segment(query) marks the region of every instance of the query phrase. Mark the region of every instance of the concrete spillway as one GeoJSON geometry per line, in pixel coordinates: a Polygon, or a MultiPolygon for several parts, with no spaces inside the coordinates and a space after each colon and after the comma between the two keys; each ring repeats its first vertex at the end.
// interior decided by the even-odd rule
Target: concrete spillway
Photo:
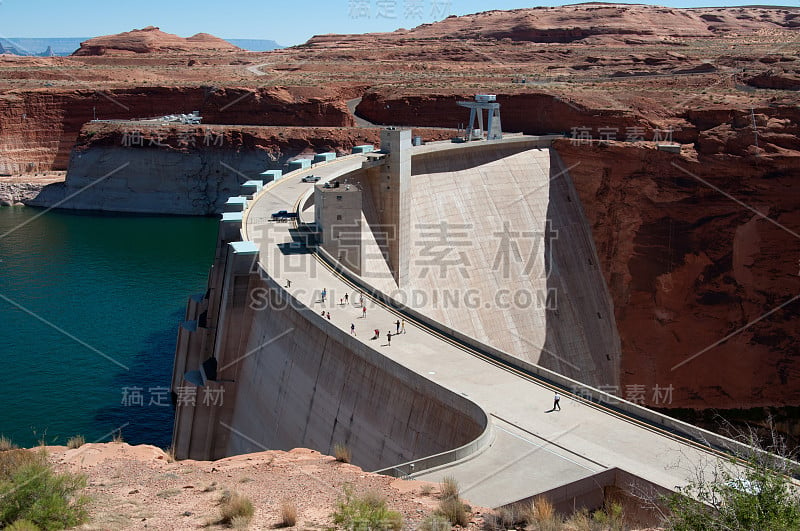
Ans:
{"type": "MultiPolygon", "coordinates": [[[[598,385],[614,385],[618,349],[608,299],[598,271],[590,236],[566,172],[546,141],[522,138],[490,144],[422,146],[413,155],[409,189],[412,201],[399,200],[388,176],[375,172],[376,165],[394,163],[357,155],[294,173],[270,185],[250,201],[244,214],[226,214],[221,224],[219,246],[207,293],[191,302],[179,336],[173,389],[186,385],[186,375],[206,362],[205,378],[190,377],[207,388],[224,390],[225,404],[178,404],[174,436],[177,457],[212,458],[256,450],[309,446],[328,453],[339,442],[351,448],[354,464],[435,479],[452,472],[465,484],[472,502],[497,506],[545,491],[560,492],[565,505],[594,495],[633,472],[647,485],[669,488],[687,483],[686,469],[672,468],[678,459],[712,459],[705,450],[651,426],[656,425],[723,445],[729,441],[617,399],[578,380],[598,385]],[[303,212],[303,221],[313,221],[313,211],[307,207],[314,189],[300,179],[312,172],[324,181],[344,179],[392,192],[392,201],[368,200],[381,195],[373,189],[366,196],[363,220],[375,219],[400,204],[410,204],[408,244],[442,223],[470,226],[475,245],[456,246],[467,276],[458,267],[439,278],[438,263],[419,262],[422,251],[411,254],[407,275],[392,274],[393,257],[384,263],[381,278],[367,266],[363,276],[334,273],[306,244],[307,235],[290,223],[269,222],[271,212],[289,210],[303,212]],[[563,291],[555,308],[459,307],[397,304],[390,299],[417,290],[428,294],[443,290],[477,289],[482,298],[499,289],[563,291]],[[533,234],[514,257],[534,257],[530,275],[523,259],[496,264],[498,231],[533,234]],[[565,393],[564,413],[548,413],[554,383],[565,393]],[[600,396],[624,415],[595,405],[585,396],[600,396]],[[386,333],[406,318],[406,331],[387,342],[386,333]],[[548,219],[560,236],[545,246],[548,219]],[[566,484],[582,485],[579,492],[562,488],[566,484]],[[366,312],[356,303],[364,291],[366,312]],[[397,278],[409,282],[397,291],[397,278]],[[382,334],[371,340],[374,328],[382,334]]],[[[377,236],[364,239],[364,247],[388,253],[377,236]]],[[[388,252],[405,253],[402,235],[388,252]]]]}

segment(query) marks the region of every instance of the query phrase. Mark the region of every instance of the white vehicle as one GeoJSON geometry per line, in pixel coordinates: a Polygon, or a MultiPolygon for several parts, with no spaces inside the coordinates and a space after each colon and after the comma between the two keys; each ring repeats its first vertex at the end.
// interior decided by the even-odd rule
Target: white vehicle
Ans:
{"type": "Polygon", "coordinates": [[[302,178],[302,182],[308,183],[312,183],[316,182],[320,180],[319,176],[312,175],[308,175],[308,176],[302,178]]]}

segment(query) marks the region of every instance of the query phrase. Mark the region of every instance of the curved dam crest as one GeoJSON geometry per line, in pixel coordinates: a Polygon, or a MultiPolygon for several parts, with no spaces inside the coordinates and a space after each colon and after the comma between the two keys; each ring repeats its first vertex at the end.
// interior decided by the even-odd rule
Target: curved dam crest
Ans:
{"type": "Polygon", "coordinates": [[[716,456],[694,440],[729,448],[736,443],[602,392],[615,384],[619,345],[609,300],[586,221],[564,165],[550,148],[550,138],[522,137],[456,146],[446,143],[410,149],[393,137],[382,152],[348,156],[291,173],[241,201],[244,211],[224,213],[207,293],[191,298],[179,335],[173,383],[175,392],[188,382],[225,393],[224,404],[178,404],[174,434],[177,458],[213,459],[241,452],[309,446],[328,453],[338,443],[350,448],[355,465],[436,481],[450,472],[465,484],[464,494],[477,503],[496,507],[547,491],[565,506],[600,507],[605,486],[629,488],[631,482],[661,490],[685,484],[690,478],[673,464],[682,456],[713,464],[716,456]],[[494,277],[486,266],[497,254],[494,223],[503,221],[502,212],[543,240],[533,248],[546,274],[524,276],[525,264],[516,264],[518,289],[563,289],[566,298],[557,307],[516,313],[470,312],[403,306],[387,296],[409,290],[461,289],[481,282],[488,293],[510,280],[494,277]],[[468,275],[418,281],[412,246],[414,225],[440,225],[448,214],[463,226],[469,219],[485,237],[467,254],[468,275]],[[547,411],[554,388],[564,393],[569,414],[547,411]],[[511,324],[516,326],[526,348],[501,344],[511,324]],[[560,231],[559,243],[543,244],[549,229],[560,231]],[[284,210],[298,220],[282,223],[272,214],[284,210]],[[420,184],[419,207],[412,218],[410,202],[420,184]],[[506,206],[528,190],[535,191],[519,206],[506,206]],[[342,245],[345,236],[358,242],[350,255],[342,245]],[[369,266],[382,273],[373,286],[369,266]],[[431,157],[412,172],[414,159],[431,157]],[[321,178],[316,185],[302,178],[312,174],[321,178]],[[442,171],[448,156],[456,163],[442,171]],[[450,193],[431,194],[437,186],[450,193]]]}

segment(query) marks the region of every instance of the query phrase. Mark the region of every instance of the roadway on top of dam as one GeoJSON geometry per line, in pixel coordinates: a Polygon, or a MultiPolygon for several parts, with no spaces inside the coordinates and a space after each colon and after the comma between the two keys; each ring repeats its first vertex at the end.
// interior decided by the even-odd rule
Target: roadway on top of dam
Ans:
{"type": "MultiPolygon", "coordinates": [[[[272,212],[297,209],[300,200],[314,185],[300,180],[308,174],[318,175],[324,181],[360,168],[367,159],[366,155],[352,155],[289,174],[265,187],[248,205],[243,224],[243,239],[254,241],[260,248],[259,262],[268,274],[285,289],[317,313],[330,311],[330,321],[348,335],[353,324],[358,339],[375,350],[443,387],[476,403],[487,413],[493,426],[493,439],[490,445],[476,455],[450,465],[414,474],[415,478],[434,481],[451,474],[460,482],[462,495],[473,503],[495,507],[522,499],[616,467],[668,489],[687,484],[693,466],[708,466],[714,462],[717,454],[643,423],[603,408],[561,389],[561,411],[552,411],[554,387],[479,356],[450,340],[371,298],[365,296],[366,316],[356,304],[354,287],[311,253],[283,253],[278,246],[293,243],[293,224],[268,222],[272,212]],[[386,338],[386,331],[395,332],[395,321],[405,318],[405,333],[393,335],[390,344],[386,338]],[[381,330],[380,340],[370,339],[375,329],[381,330]],[[323,288],[327,290],[327,299],[322,303],[320,293],[323,288]],[[350,304],[340,304],[346,293],[350,304]]],[[[411,154],[438,149],[454,149],[451,143],[414,148],[411,154]]]]}

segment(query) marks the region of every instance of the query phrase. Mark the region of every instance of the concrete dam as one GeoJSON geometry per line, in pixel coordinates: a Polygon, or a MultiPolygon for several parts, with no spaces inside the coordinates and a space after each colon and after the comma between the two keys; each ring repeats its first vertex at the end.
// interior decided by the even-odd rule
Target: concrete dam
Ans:
{"type": "Polygon", "coordinates": [[[619,342],[610,298],[600,270],[591,234],[569,174],[547,137],[513,136],[498,140],[412,146],[410,131],[389,128],[381,132],[381,151],[366,150],[296,170],[268,184],[247,182],[240,197],[230,199],[221,220],[216,255],[205,293],[192,297],[179,332],[172,386],[177,405],[173,439],[177,458],[212,459],[253,451],[307,447],[331,454],[336,444],[348,447],[355,465],[398,476],[438,480],[450,474],[460,481],[465,498],[494,508],[545,493],[558,507],[601,507],[606,488],[666,490],[688,483],[688,472],[674,465],[686,457],[713,466],[719,450],[737,447],[735,442],[659,414],[604,392],[619,385],[619,342]],[[181,401],[181,390],[191,384],[222,400],[181,401]],[[551,411],[554,390],[562,394],[562,411],[551,411]]]}

